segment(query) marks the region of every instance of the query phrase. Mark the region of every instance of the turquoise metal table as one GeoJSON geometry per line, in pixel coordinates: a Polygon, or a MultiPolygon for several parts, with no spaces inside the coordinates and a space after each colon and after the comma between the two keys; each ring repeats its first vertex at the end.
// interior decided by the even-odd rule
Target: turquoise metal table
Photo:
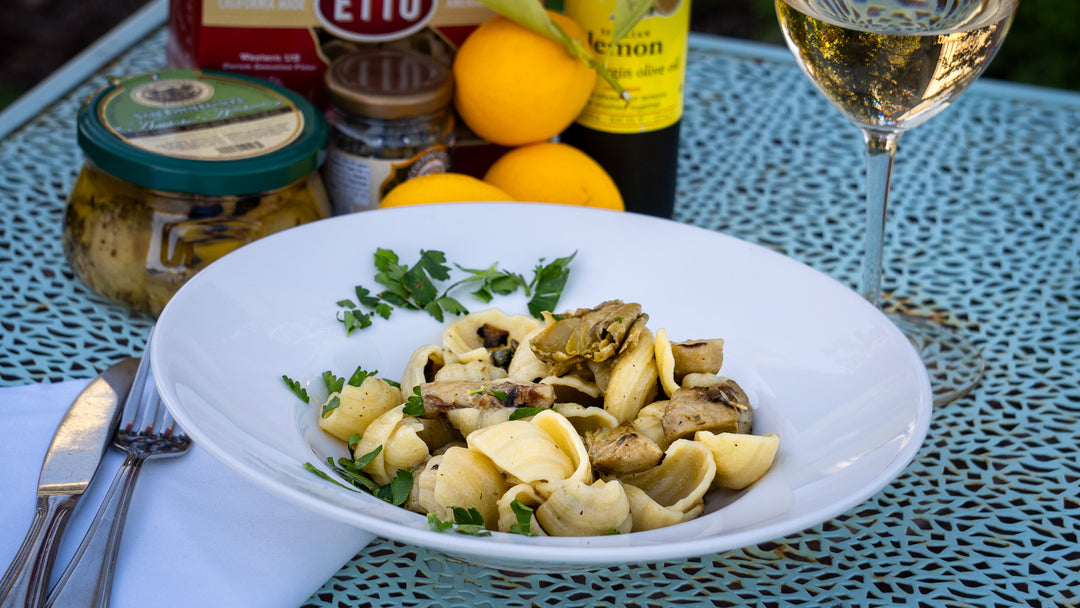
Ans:
{"type": "MultiPolygon", "coordinates": [[[[580,574],[519,576],[463,564],[418,547],[378,539],[349,562],[310,599],[306,606],[467,606],[471,607],[596,606],[1052,606],[1080,606],[1080,95],[984,81],[940,117],[901,139],[886,247],[885,283],[889,304],[951,324],[967,333],[985,354],[989,365],[981,384],[969,395],[936,411],[927,440],[912,465],[893,483],[848,513],[797,534],[734,551],[671,563],[640,564],[580,574]]],[[[783,252],[851,285],[857,276],[863,226],[861,142],[856,131],[814,93],[784,49],[693,36],[687,80],[687,104],[680,150],[676,220],[715,229],[783,252]]],[[[0,386],[90,377],[94,370],[141,351],[152,321],[105,302],[74,279],[60,252],[62,208],[82,162],[74,127],[77,105],[109,77],[161,68],[166,40],[157,12],[140,18],[150,34],[134,41],[112,39],[64,82],[54,80],[14,114],[0,115],[0,120],[0,229],[0,386]]]]}

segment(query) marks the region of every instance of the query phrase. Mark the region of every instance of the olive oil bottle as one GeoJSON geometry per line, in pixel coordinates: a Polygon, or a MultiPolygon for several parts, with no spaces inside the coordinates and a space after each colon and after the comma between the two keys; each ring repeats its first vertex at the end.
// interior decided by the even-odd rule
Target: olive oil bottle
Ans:
{"type": "Polygon", "coordinates": [[[618,186],[629,211],[671,218],[674,204],[680,123],[683,109],[683,93],[691,0],[657,0],[650,11],[622,39],[612,42],[616,0],[564,0],[564,12],[586,30],[588,46],[630,96],[625,100],[604,78],[599,78],[589,102],[577,121],[561,135],[560,140],[586,152],[606,169],[618,186]]]}

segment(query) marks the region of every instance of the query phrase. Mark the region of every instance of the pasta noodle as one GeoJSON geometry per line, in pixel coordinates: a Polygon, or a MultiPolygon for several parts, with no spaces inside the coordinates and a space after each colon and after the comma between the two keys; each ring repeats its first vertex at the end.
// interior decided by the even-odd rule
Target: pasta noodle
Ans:
{"type": "Polygon", "coordinates": [[[445,327],[441,343],[418,346],[405,366],[399,389],[374,376],[331,396],[338,406],[320,419],[322,430],[344,441],[358,434],[353,457],[370,456],[362,470],[377,484],[385,486],[402,470],[412,472],[412,489],[405,507],[450,522],[464,509],[474,510],[488,530],[558,536],[584,536],[649,530],[690,520],[703,512],[706,493],[714,489],[743,489],[766,474],[779,452],[777,435],[752,435],[753,405],[735,381],[719,376],[724,341],[717,339],[672,343],[665,328],[653,334],[639,305],[613,300],[592,309],[578,309],[539,320],[494,309],[466,315],[445,327]]]}
{"type": "Polygon", "coordinates": [[[477,451],[461,447],[451,447],[442,454],[431,458],[418,478],[420,490],[418,505],[422,512],[434,514],[442,519],[451,519],[450,507],[476,508],[488,527],[495,528],[499,521],[499,499],[505,494],[506,484],[504,479],[491,461],[477,451]]]}
{"type": "Polygon", "coordinates": [[[398,469],[408,470],[428,460],[429,452],[427,445],[420,437],[425,425],[417,418],[405,415],[402,405],[389,410],[377,418],[368,426],[354,452],[355,458],[364,455],[381,447],[380,453],[362,469],[377,483],[384,485],[390,483],[398,469]]]}
{"type": "Polygon", "coordinates": [[[341,391],[329,398],[338,397],[338,406],[319,419],[319,424],[322,429],[340,440],[347,442],[351,434],[363,434],[370,424],[380,415],[402,403],[401,393],[399,389],[376,377],[368,377],[358,386],[345,385],[341,391]]]}

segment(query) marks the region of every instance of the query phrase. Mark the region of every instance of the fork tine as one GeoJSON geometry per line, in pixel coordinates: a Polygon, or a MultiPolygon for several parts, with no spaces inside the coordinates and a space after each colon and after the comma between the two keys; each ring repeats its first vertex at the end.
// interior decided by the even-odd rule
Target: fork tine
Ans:
{"type": "Polygon", "coordinates": [[[166,407],[163,411],[162,422],[161,420],[159,427],[159,432],[169,436],[177,438],[185,436],[183,429],[170,413],[166,407]]]}
{"type": "Polygon", "coordinates": [[[157,432],[157,428],[161,406],[161,401],[151,385],[148,384],[144,389],[145,395],[138,428],[140,433],[149,434],[157,432]]]}
{"type": "MultiPolygon", "coordinates": [[[[144,355],[140,360],[132,386],[126,398],[122,414],[120,428],[132,432],[151,432],[158,407],[145,407],[149,390],[156,397],[156,392],[150,367],[149,357],[144,355]]],[[[146,342],[147,349],[153,336],[153,327],[146,342]]]]}
{"type": "Polygon", "coordinates": [[[140,361],[131,387],[125,401],[121,419],[121,428],[133,431],[137,431],[143,428],[142,419],[144,413],[143,404],[143,394],[146,387],[146,381],[149,374],[149,364],[145,356],[140,361]]]}

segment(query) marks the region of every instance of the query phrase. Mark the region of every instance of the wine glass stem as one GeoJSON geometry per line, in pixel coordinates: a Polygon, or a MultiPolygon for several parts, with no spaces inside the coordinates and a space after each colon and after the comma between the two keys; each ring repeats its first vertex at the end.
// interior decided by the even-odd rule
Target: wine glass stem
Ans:
{"type": "Polygon", "coordinates": [[[873,305],[880,308],[882,291],[882,265],[885,223],[892,170],[899,132],[881,132],[864,129],[863,133],[866,146],[867,170],[867,217],[866,244],[858,292],[873,305]]]}

